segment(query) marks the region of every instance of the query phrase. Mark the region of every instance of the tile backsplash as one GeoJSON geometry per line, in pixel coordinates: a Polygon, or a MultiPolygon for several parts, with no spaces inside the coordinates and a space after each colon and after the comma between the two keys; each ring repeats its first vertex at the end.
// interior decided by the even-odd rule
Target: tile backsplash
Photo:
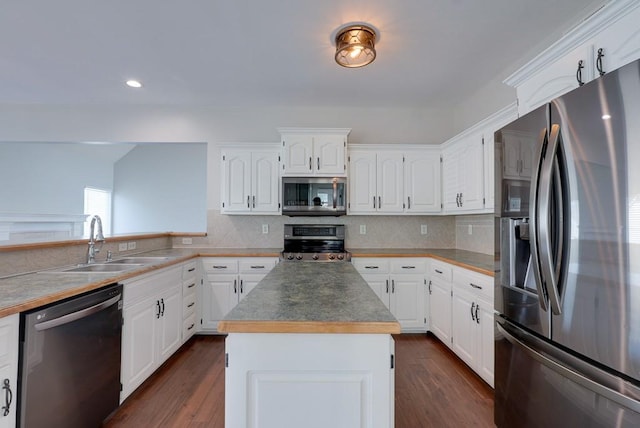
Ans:
{"type": "Polygon", "coordinates": [[[494,218],[493,214],[484,214],[480,215],[455,216],[455,248],[487,254],[494,255],[494,218]]]}
{"type": "MultiPolygon", "coordinates": [[[[346,248],[455,248],[455,218],[447,216],[362,216],[316,217],[258,216],[236,215],[223,215],[218,211],[211,209],[208,213],[208,228],[206,237],[192,239],[192,246],[210,246],[226,248],[282,248],[284,224],[344,224],[346,228],[346,248]],[[427,233],[422,235],[421,230],[424,224],[427,228],[427,233]],[[267,225],[268,233],[263,233],[263,225],[267,225]],[[360,234],[361,226],[364,226],[365,234],[360,234]]],[[[174,246],[182,246],[180,238],[174,238],[174,246]]]]}

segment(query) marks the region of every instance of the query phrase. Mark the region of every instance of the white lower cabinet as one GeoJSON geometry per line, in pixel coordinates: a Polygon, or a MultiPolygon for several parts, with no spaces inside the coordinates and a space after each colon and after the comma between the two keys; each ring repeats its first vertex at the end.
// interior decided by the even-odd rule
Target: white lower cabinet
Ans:
{"type": "Polygon", "coordinates": [[[437,260],[431,260],[429,288],[430,320],[430,331],[457,354],[464,362],[493,387],[494,383],[494,341],[493,278],[437,260]]]}
{"type": "Polygon", "coordinates": [[[493,282],[491,277],[455,267],[453,271],[452,316],[452,343],[454,352],[489,384],[493,387],[494,383],[494,328],[493,305],[493,282]]]}
{"type": "Polygon", "coordinates": [[[166,268],[160,271],[123,281],[124,287],[122,346],[122,356],[121,379],[122,383],[121,402],[139,386],[170,356],[181,346],[183,327],[183,295],[182,266],[166,268]]]}
{"type": "Polygon", "coordinates": [[[352,264],[399,322],[403,331],[426,331],[428,327],[425,302],[426,294],[426,277],[428,260],[423,258],[353,258],[352,264]]]}
{"type": "Polygon", "coordinates": [[[452,343],[451,328],[452,330],[451,307],[452,285],[452,266],[446,263],[436,260],[431,260],[429,275],[429,286],[430,331],[446,345],[451,348],[452,343]]]}
{"type": "Polygon", "coordinates": [[[16,426],[17,399],[18,397],[17,386],[18,364],[19,340],[19,314],[13,314],[0,319],[0,403],[1,407],[0,414],[0,428],[12,428],[16,426]]]}
{"type": "Polygon", "coordinates": [[[203,333],[217,333],[218,322],[246,296],[268,273],[278,262],[278,257],[261,257],[233,258],[209,257],[202,259],[203,263],[204,278],[202,290],[200,325],[199,331],[203,333]]]}

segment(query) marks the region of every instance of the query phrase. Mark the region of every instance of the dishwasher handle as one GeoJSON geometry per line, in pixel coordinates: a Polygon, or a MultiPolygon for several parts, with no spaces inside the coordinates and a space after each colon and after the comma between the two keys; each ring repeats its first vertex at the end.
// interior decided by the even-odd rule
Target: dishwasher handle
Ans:
{"type": "Polygon", "coordinates": [[[54,319],[39,323],[34,326],[37,331],[42,331],[63,325],[91,315],[106,309],[111,306],[119,302],[121,298],[120,294],[116,295],[116,296],[92,306],[54,319]]]}

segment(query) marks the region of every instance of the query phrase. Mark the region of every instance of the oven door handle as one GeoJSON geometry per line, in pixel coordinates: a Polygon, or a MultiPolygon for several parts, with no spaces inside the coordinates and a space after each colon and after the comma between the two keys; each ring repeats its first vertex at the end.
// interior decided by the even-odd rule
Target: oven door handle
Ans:
{"type": "Polygon", "coordinates": [[[118,295],[92,306],[54,319],[39,323],[34,326],[37,331],[42,331],[63,325],[91,315],[106,309],[111,306],[119,302],[121,298],[120,293],[118,295]]]}

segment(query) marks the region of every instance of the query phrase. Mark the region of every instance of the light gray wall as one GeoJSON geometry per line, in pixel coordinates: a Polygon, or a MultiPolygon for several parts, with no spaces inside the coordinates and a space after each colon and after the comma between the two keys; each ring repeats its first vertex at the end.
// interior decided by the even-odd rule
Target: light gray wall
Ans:
{"type": "Polygon", "coordinates": [[[146,232],[166,232],[168,224],[173,228],[169,231],[184,232],[201,232],[206,230],[206,144],[138,144],[134,149],[116,163],[114,167],[113,218],[113,233],[118,234],[146,232]]]}

